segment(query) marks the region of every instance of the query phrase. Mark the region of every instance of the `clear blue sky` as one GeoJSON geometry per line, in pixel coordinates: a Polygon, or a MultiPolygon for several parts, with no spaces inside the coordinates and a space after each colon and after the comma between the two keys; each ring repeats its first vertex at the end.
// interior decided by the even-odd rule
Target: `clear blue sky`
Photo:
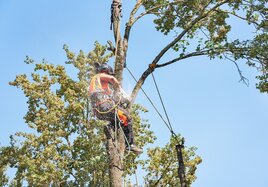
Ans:
{"type": "MultiPolygon", "coordinates": [[[[249,87],[238,82],[239,76],[235,67],[230,61],[211,61],[206,58],[195,58],[156,71],[155,75],[162,93],[175,132],[181,133],[186,138],[186,146],[198,146],[197,154],[203,158],[203,162],[198,168],[196,182],[191,186],[196,187],[253,187],[268,187],[268,160],[267,138],[268,130],[267,124],[268,118],[268,95],[259,93],[255,88],[255,79],[256,71],[239,62],[240,67],[245,75],[250,81],[249,87]]],[[[53,0],[40,1],[28,0],[24,1],[6,0],[0,0],[0,52],[1,56],[0,93],[1,105],[0,110],[1,118],[0,145],[7,145],[9,141],[9,135],[19,131],[24,131],[28,129],[24,123],[23,118],[27,110],[26,99],[21,91],[8,85],[8,82],[13,80],[17,74],[28,73],[32,71],[31,66],[22,63],[27,55],[40,62],[44,57],[49,63],[63,64],[66,59],[62,48],[63,44],[69,45],[70,49],[76,52],[80,50],[89,51],[96,40],[104,44],[108,40],[112,40],[112,33],[109,29],[110,23],[110,1],[101,1],[83,0],[77,1],[63,0],[51,1],[53,0]]],[[[170,39],[155,31],[154,26],[151,21],[151,16],[135,24],[130,38],[128,64],[136,76],[140,75],[154,57],[167,43],[170,39]]],[[[141,92],[136,100],[151,111],[143,116],[149,119],[153,130],[158,138],[155,145],[164,145],[169,140],[169,132],[141,92]]],[[[144,88],[153,99],[158,102],[151,78],[149,78],[145,84],[144,88]]],[[[123,1],[123,21],[127,18],[130,9],[135,1],[123,1]]],[[[236,25],[237,34],[248,36],[251,32],[243,25],[236,25]]],[[[130,90],[135,84],[126,72],[124,82],[125,89],[130,90]]],[[[72,69],[68,69],[70,73],[74,73],[72,69]]]]}

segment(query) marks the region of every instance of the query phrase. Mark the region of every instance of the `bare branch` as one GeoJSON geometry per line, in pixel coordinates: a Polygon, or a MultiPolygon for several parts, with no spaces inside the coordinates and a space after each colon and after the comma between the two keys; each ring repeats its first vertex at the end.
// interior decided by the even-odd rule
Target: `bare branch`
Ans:
{"type": "Polygon", "coordinates": [[[128,42],[129,38],[129,34],[134,21],[134,17],[136,13],[141,6],[144,0],[138,0],[135,5],[132,11],[131,11],[129,19],[127,23],[126,22],[126,27],[124,37],[124,43],[128,42]]]}
{"type": "Polygon", "coordinates": [[[136,3],[136,4],[130,14],[130,16],[128,22],[126,23],[125,34],[124,32],[123,46],[124,58],[126,58],[126,56],[128,48],[128,43],[130,34],[130,30],[131,30],[133,24],[134,16],[142,4],[144,0],[138,0],[136,3]]]}
{"type": "Polygon", "coordinates": [[[141,6],[144,0],[138,0],[135,6],[134,5],[134,9],[131,11],[130,16],[128,23],[132,26],[133,25],[134,17],[136,13],[141,6]]]}
{"type": "Polygon", "coordinates": [[[217,12],[221,12],[219,11],[226,13],[227,13],[234,16],[235,17],[239,18],[240,19],[248,22],[256,25],[259,26],[259,22],[258,24],[257,22],[253,20],[249,20],[246,18],[236,14],[233,12],[232,12],[225,10],[216,10],[217,12]]]}
{"type": "Polygon", "coordinates": [[[241,81],[248,86],[249,86],[249,80],[245,77],[243,76],[242,72],[239,67],[236,61],[230,58],[225,54],[223,54],[226,59],[234,63],[236,67],[239,74],[240,78],[239,82],[241,82],[241,81]]]}
{"type": "MultiPolygon", "coordinates": [[[[226,53],[228,52],[232,53],[230,55],[238,52],[241,53],[241,50],[245,50],[242,48],[238,48],[230,50],[231,49],[227,48],[219,47],[221,48],[217,48],[209,49],[201,51],[197,51],[190,53],[187,54],[174,59],[170,61],[166,62],[162,64],[156,65],[156,68],[160,68],[174,63],[187,58],[198,56],[207,55],[211,53],[213,50],[214,52],[214,53],[218,51],[221,51],[222,53],[226,53]]],[[[224,54],[224,57],[229,60],[227,56],[225,55],[227,54],[224,54]]]]}
{"type": "Polygon", "coordinates": [[[212,50],[205,50],[203,51],[199,51],[190,53],[186,55],[184,55],[180,57],[174,59],[170,61],[166,62],[162,64],[156,65],[156,68],[160,68],[174,63],[184,59],[192,57],[205,55],[210,54],[208,53],[212,50]]]}
{"type": "Polygon", "coordinates": [[[108,41],[107,42],[108,45],[107,50],[111,51],[115,56],[115,48],[112,42],[110,40],[108,41]]]}

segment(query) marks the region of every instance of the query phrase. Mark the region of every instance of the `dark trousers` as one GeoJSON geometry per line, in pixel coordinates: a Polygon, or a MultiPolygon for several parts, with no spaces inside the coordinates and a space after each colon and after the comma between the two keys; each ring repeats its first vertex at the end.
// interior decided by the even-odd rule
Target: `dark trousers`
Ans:
{"type": "Polygon", "coordinates": [[[118,127],[121,128],[117,125],[120,125],[121,126],[126,137],[126,145],[131,144],[129,145],[134,144],[134,138],[132,126],[133,125],[133,121],[129,114],[123,109],[119,107],[117,108],[120,110],[122,110],[127,117],[128,121],[128,125],[124,126],[120,121],[117,114],[115,113],[117,110],[118,109],[114,109],[110,111],[109,110],[114,107],[114,103],[112,101],[110,102],[105,102],[97,106],[97,110],[93,110],[97,118],[103,120],[109,121],[111,127],[116,128],[114,127],[118,127]],[[110,112],[105,112],[108,111],[110,112]]]}

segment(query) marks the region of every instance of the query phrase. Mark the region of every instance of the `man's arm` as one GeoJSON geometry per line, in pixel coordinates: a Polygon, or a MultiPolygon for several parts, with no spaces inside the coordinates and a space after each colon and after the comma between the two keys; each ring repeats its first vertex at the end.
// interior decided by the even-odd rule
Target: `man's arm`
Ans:
{"type": "Polygon", "coordinates": [[[102,73],[100,77],[101,79],[105,80],[110,83],[114,85],[116,88],[120,88],[120,85],[117,79],[113,76],[103,73],[102,73]]]}

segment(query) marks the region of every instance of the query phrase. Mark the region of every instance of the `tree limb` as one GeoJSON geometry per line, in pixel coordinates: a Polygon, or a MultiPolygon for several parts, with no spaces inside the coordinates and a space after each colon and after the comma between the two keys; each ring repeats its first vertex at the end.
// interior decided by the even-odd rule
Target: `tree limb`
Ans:
{"type": "MultiPolygon", "coordinates": [[[[139,20],[142,17],[147,14],[153,13],[152,12],[152,11],[158,8],[169,5],[174,4],[181,2],[183,2],[186,0],[179,0],[172,2],[153,7],[150,9],[140,14],[138,17],[134,18],[135,15],[141,6],[144,1],[145,0],[138,0],[132,11],[131,11],[129,19],[127,23],[126,24],[125,32],[124,37],[123,43],[124,47],[124,53],[126,54],[128,46],[128,42],[130,34],[130,31],[135,22],[139,20]]],[[[155,14],[157,14],[156,12],[155,14]]]]}
{"type": "Polygon", "coordinates": [[[230,0],[226,0],[216,5],[207,12],[205,14],[201,14],[190,23],[176,38],[170,43],[165,47],[163,49],[156,57],[153,61],[152,63],[155,64],[159,63],[158,62],[167,51],[172,47],[179,41],[180,41],[185,34],[191,29],[201,20],[207,17],[210,13],[214,11],[220,6],[224,4],[230,0]]]}
{"type": "Polygon", "coordinates": [[[134,17],[136,13],[142,4],[144,0],[138,0],[136,3],[136,4],[130,14],[130,16],[128,22],[127,21],[125,30],[123,43],[124,47],[124,53],[126,54],[128,46],[128,42],[131,28],[132,28],[134,17]]]}
{"type": "Polygon", "coordinates": [[[162,64],[156,65],[156,68],[160,68],[174,63],[184,59],[192,57],[205,55],[210,54],[208,53],[212,50],[205,50],[203,51],[199,51],[190,53],[186,55],[184,55],[180,57],[174,59],[170,61],[166,62],[162,64]]]}
{"type": "MultiPolygon", "coordinates": [[[[179,57],[165,63],[157,65],[156,68],[160,68],[174,63],[187,58],[198,56],[208,55],[209,54],[211,50],[203,50],[205,51],[193,52],[188,54],[181,57],[179,57]]],[[[234,63],[235,64],[238,71],[240,77],[240,81],[241,81],[248,86],[249,84],[249,80],[245,77],[243,76],[242,72],[239,67],[237,63],[226,55],[227,54],[223,54],[226,59],[234,63]]],[[[223,49],[218,49],[221,50],[223,49]]]]}
{"type": "MultiPolygon", "coordinates": [[[[230,0],[225,0],[217,4],[212,8],[210,10],[203,14],[201,14],[191,22],[190,23],[176,38],[160,51],[160,52],[155,58],[152,62],[153,65],[156,65],[166,52],[176,44],[177,42],[181,40],[186,33],[191,29],[201,20],[205,18],[210,15],[210,13],[214,11],[219,7],[224,4],[228,2],[230,0]]],[[[138,92],[148,76],[153,72],[153,68],[152,70],[149,66],[144,72],[140,78],[137,82],[132,92],[131,97],[131,102],[134,102],[135,99],[138,93],[138,92]]],[[[206,8],[208,6],[207,4],[206,8]]]]}
{"type": "Polygon", "coordinates": [[[144,0],[138,0],[136,4],[130,14],[130,17],[128,23],[132,26],[133,25],[134,17],[136,13],[141,6],[144,0]]]}
{"type": "Polygon", "coordinates": [[[256,25],[259,26],[260,24],[253,20],[249,20],[246,18],[241,16],[229,11],[225,10],[216,10],[217,12],[221,12],[220,11],[224,13],[227,13],[234,16],[235,17],[239,18],[240,19],[248,22],[256,25]]]}

